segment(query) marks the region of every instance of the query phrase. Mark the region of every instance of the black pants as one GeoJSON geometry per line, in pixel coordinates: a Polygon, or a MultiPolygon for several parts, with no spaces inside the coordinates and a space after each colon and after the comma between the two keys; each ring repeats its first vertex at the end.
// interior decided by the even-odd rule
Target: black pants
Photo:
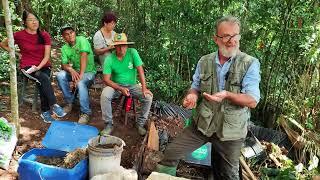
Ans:
{"type": "MultiPolygon", "coordinates": [[[[41,110],[42,112],[49,111],[51,106],[55,104],[56,104],[56,96],[55,98],[53,87],[52,87],[50,78],[51,70],[49,67],[45,67],[43,68],[30,74],[33,77],[37,79],[42,84],[36,83],[40,94],[41,107],[41,110]]],[[[31,67],[25,67],[24,69],[26,70],[30,68],[31,67]]]]}
{"type": "Polygon", "coordinates": [[[179,160],[183,158],[188,154],[192,152],[203,145],[208,142],[212,143],[211,163],[213,169],[214,179],[221,180],[239,180],[239,166],[240,150],[244,141],[244,139],[235,140],[231,141],[220,141],[218,137],[214,134],[211,138],[204,135],[193,126],[191,126],[185,129],[184,129],[182,133],[169,144],[164,153],[164,159],[159,163],[167,166],[175,166],[178,164],[179,160]]]}

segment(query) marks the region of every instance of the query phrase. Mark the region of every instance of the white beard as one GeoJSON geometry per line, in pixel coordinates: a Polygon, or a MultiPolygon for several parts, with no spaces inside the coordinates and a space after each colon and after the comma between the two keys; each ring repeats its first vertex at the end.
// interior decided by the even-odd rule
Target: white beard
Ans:
{"type": "Polygon", "coordinates": [[[234,57],[237,53],[239,50],[239,45],[238,45],[235,47],[230,51],[229,49],[229,51],[224,47],[226,46],[224,46],[219,49],[221,53],[224,57],[229,57],[227,58],[232,57],[234,57]]]}

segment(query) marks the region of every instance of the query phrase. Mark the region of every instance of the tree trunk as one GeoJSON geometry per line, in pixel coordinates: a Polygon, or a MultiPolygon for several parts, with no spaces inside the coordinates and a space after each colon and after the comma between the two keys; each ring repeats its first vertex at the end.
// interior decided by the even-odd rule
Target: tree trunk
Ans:
{"type": "Polygon", "coordinates": [[[11,112],[12,118],[11,120],[15,125],[17,129],[17,137],[19,134],[20,130],[20,126],[18,110],[18,103],[17,84],[17,83],[16,62],[14,44],[13,33],[11,19],[11,15],[9,7],[8,0],[2,0],[2,3],[5,15],[5,21],[7,34],[8,40],[8,44],[10,49],[9,53],[10,59],[10,79],[11,99],[11,112]]]}

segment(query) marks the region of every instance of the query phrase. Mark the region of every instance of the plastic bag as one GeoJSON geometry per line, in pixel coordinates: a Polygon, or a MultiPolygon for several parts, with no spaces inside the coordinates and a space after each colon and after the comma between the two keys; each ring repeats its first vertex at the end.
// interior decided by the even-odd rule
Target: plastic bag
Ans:
{"type": "Polygon", "coordinates": [[[16,134],[16,130],[15,126],[9,123],[8,122],[5,118],[1,117],[0,120],[0,148],[0,167],[6,170],[8,170],[10,161],[12,157],[12,154],[14,150],[18,139],[17,140],[16,134]]]}

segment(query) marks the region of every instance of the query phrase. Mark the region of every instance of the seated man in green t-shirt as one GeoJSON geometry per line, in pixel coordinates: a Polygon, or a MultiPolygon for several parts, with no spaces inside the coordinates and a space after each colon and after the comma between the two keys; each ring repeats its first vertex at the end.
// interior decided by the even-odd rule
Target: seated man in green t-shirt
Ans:
{"type": "Polygon", "coordinates": [[[93,82],[95,77],[96,71],[93,52],[91,46],[89,42],[85,37],[81,36],[76,36],[76,33],[72,27],[68,25],[61,28],[61,33],[66,43],[66,44],[61,47],[62,69],[57,75],[58,84],[63,94],[64,99],[67,104],[64,108],[65,112],[70,112],[72,109],[72,104],[74,100],[75,93],[70,92],[70,82],[74,83],[77,93],[78,91],[80,106],[80,116],[78,122],[82,124],[87,124],[90,116],[92,112],[90,108],[90,102],[88,88],[93,82]]]}
{"type": "Polygon", "coordinates": [[[103,135],[106,135],[111,133],[113,125],[112,116],[112,108],[111,103],[113,98],[120,95],[121,93],[126,96],[131,96],[138,99],[142,103],[142,108],[140,114],[136,123],[136,127],[140,135],[146,135],[146,130],[144,126],[148,117],[152,101],[153,96],[150,90],[147,89],[143,67],[142,68],[143,63],[136,49],[132,48],[128,48],[128,44],[133,44],[133,42],[127,42],[126,34],[122,33],[120,34],[115,34],[114,41],[115,51],[105,58],[104,67],[103,65],[104,82],[106,83],[107,87],[104,88],[101,96],[101,102],[102,118],[105,122],[106,126],[104,130],[100,133],[103,135]],[[137,72],[138,73],[141,86],[137,82],[137,72]]]}

